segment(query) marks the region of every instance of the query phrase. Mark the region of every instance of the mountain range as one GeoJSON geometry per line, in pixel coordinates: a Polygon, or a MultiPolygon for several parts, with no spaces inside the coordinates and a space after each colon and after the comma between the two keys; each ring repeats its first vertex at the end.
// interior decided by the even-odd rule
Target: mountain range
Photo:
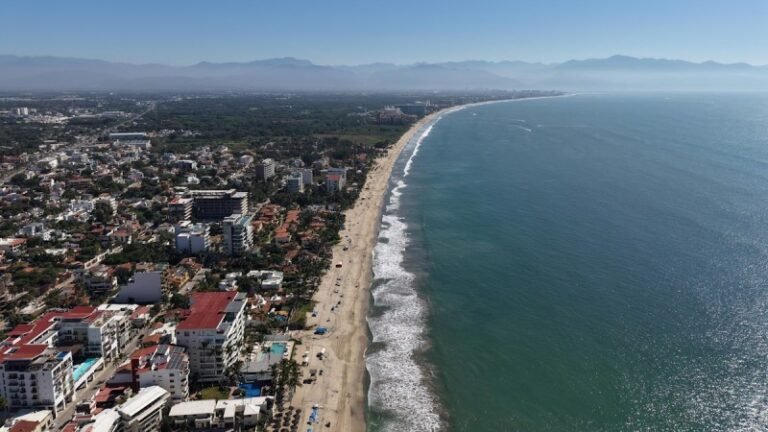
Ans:
{"type": "Polygon", "coordinates": [[[519,61],[504,61],[494,62],[478,60],[455,62],[406,64],[378,63],[352,66],[336,65],[319,65],[307,60],[288,57],[242,62],[217,63],[203,62],[188,66],[172,66],[160,64],[135,64],[76,58],[0,55],[0,91],[110,90],[157,91],[249,90],[262,91],[400,91],[426,90],[445,91],[535,89],[550,89],[571,91],[701,90],[726,91],[743,91],[768,90],[768,66],[758,66],[742,63],[693,62],[678,60],[632,57],[619,55],[598,59],[572,60],[560,63],[535,63],[519,61]]]}

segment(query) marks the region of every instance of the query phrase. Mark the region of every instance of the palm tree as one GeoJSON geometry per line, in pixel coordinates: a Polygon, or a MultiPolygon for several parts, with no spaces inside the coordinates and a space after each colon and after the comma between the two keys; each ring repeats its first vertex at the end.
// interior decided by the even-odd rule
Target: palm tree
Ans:
{"type": "Polygon", "coordinates": [[[286,382],[293,393],[297,386],[301,385],[300,380],[299,364],[296,361],[291,359],[287,363],[287,377],[286,382]]]}
{"type": "Polygon", "coordinates": [[[274,364],[270,365],[270,369],[272,381],[272,384],[273,394],[277,393],[275,392],[277,384],[278,374],[278,366],[275,362],[274,364]]]}

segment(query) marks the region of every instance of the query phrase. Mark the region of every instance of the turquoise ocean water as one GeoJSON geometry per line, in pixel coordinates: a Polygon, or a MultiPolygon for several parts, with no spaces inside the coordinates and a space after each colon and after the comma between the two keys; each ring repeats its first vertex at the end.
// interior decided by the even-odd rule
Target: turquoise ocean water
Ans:
{"type": "Polygon", "coordinates": [[[368,425],[375,431],[768,431],[768,95],[690,94],[617,95],[595,94],[468,107],[445,116],[409,145],[396,168],[374,262],[373,306],[369,320],[373,342],[366,357],[370,378],[368,425]]]}

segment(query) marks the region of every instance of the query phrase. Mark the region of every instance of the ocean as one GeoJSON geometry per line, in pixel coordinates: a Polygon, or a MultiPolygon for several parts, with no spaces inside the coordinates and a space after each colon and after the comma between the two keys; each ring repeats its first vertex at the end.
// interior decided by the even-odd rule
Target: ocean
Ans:
{"type": "Polygon", "coordinates": [[[369,323],[372,342],[365,359],[370,377],[368,422],[370,431],[768,431],[768,94],[681,94],[593,94],[472,106],[447,114],[417,135],[403,152],[393,174],[374,258],[374,282],[369,323]]]}

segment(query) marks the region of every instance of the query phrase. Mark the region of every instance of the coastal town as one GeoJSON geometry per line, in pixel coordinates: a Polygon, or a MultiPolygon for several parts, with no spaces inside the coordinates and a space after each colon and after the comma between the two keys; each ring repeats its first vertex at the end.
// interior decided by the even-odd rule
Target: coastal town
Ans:
{"type": "MultiPolygon", "coordinates": [[[[499,95],[452,95],[436,100],[402,97],[390,103],[338,112],[333,128],[302,132],[316,99],[284,95],[252,98],[183,96],[26,99],[15,97],[3,98],[0,113],[2,132],[0,207],[0,407],[6,431],[270,430],[355,430],[364,428],[364,352],[367,345],[365,319],[380,206],[396,156],[419,127],[447,107],[489,99],[533,96],[529,94],[499,95]],[[261,109],[273,130],[259,135],[221,137],[205,117],[212,103],[229,104],[239,113],[243,104],[261,109]],[[200,105],[201,118],[195,118],[192,105],[200,105]]],[[[215,127],[244,120],[232,117],[219,116],[215,127]]]]}

